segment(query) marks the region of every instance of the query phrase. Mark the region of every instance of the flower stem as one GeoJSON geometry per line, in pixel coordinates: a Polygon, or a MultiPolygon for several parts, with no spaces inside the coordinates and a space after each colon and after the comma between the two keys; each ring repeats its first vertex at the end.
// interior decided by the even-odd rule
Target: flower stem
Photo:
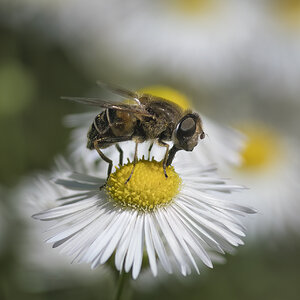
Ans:
{"type": "Polygon", "coordinates": [[[117,291],[115,298],[115,300],[120,300],[122,295],[123,290],[126,280],[128,277],[126,273],[124,272],[123,272],[119,275],[117,291]]]}

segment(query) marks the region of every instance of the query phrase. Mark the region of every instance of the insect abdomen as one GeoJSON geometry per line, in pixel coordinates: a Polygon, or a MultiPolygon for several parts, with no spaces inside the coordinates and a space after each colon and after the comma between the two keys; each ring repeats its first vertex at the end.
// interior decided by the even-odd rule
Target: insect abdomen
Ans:
{"type": "Polygon", "coordinates": [[[96,116],[94,121],[90,127],[88,132],[87,135],[88,140],[87,143],[87,148],[92,150],[93,148],[94,150],[94,142],[99,139],[105,136],[105,132],[106,134],[109,129],[109,126],[105,111],[102,112],[96,116]],[[96,127],[97,125],[97,129],[96,127]]]}

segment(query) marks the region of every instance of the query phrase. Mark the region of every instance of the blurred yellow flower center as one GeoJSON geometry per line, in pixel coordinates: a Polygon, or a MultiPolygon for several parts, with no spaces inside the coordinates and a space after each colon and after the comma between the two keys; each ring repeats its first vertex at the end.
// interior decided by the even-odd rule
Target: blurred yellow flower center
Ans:
{"type": "Polygon", "coordinates": [[[123,206],[145,211],[152,211],[158,207],[165,206],[170,203],[179,192],[181,185],[181,179],[172,166],[168,166],[166,170],[167,172],[168,178],[165,177],[163,169],[162,162],[152,161],[142,159],[137,162],[134,172],[130,180],[125,184],[126,181],[129,177],[133,167],[133,163],[130,162],[122,166],[116,168],[116,171],[110,175],[106,186],[106,190],[111,200],[123,206]]]}
{"type": "Polygon", "coordinates": [[[161,86],[149,86],[138,91],[141,93],[145,93],[150,94],[154,96],[160,97],[175,103],[180,106],[183,110],[185,110],[189,109],[191,105],[190,104],[186,96],[176,90],[169,87],[161,86]]]}
{"type": "Polygon", "coordinates": [[[182,15],[189,15],[187,16],[199,14],[204,14],[212,8],[214,0],[168,0],[170,6],[182,15]]]}
{"type": "Polygon", "coordinates": [[[241,154],[243,159],[243,162],[241,168],[245,170],[263,168],[272,165],[273,162],[277,160],[280,153],[280,146],[278,143],[278,137],[272,132],[262,126],[254,125],[256,126],[250,125],[252,126],[243,126],[241,130],[246,136],[246,144],[241,154]]]}
{"type": "Polygon", "coordinates": [[[275,10],[277,14],[285,24],[291,28],[298,28],[299,30],[300,22],[300,1],[298,0],[275,0],[273,3],[275,10]]]}

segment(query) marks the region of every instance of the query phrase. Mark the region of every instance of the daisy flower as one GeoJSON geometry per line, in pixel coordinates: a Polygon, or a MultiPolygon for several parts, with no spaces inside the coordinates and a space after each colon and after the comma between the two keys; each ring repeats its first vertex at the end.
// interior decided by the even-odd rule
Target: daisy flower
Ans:
{"type": "MultiPolygon", "coordinates": [[[[237,131],[225,126],[221,126],[199,112],[203,125],[203,129],[206,135],[205,139],[200,141],[196,148],[191,152],[179,151],[174,158],[179,161],[188,157],[202,165],[206,165],[212,163],[217,163],[221,168],[230,165],[239,165],[241,162],[240,152],[243,146],[244,139],[242,134],[237,131]]],[[[86,149],[87,137],[87,131],[99,110],[92,112],[70,115],[65,118],[65,122],[66,126],[74,128],[71,134],[71,142],[69,147],[72,159],[78,164],[82,164],[93,174],[99,174],[99,168],[95,167],[95,162],[100,160],[97,152],[86,149]]],[[[172,88],[164,86],[152,86],[140,90],[141,93],[147,93],[167,99],[175,103],[183,108],[183,110],[189,109],[191,105],[187,97],[178,91],[172,88]]],[[[133,157],[134,149],[132,142],[120,143],[120,145],[124,152],[124,157],[133,157]]],[[[103,150],[104,153],[118,165],[119,155],[113,146],[103,150]]],[[[161,147],[154,145],[151,154],[158,160],[163,159],[163,154],[161,147]]],[[[139,143],[139,153],[147,153],[150,143],[139,143]]],[[[104,176],[105,173],[100,173],[104,176]]]]}
{"type": "Polygon", "coordinates": [[[115,172],[111,174],[105,186],[99,189],[105,183],[104,179],[80,173],[72,173],[68,176],[56,179],[56,184],[65,188],[66,195],[57,200],[61,205],[34,215],[34,219],[52,222],[47,243],[52,243],[55,248],[59,247],[62,252],[72,256],[74,262],[87,262],[94,268],[113,259],[116,269],[121,272],[132,272],[132,277],[136,280],[141,270],[143,262],[148,263],[154,276],[156,277],[159,263],[168,274],[177,271],[184,275],[190,274],[193,267],[199,274],[199,260],[209,267],[213,266],[205,247],[209,248],[220,253],[231,252],[235,246],[243,244],[241,239],[244,235],[244,229],[238,217],[254,212],[252,208],[245,207],[228,200],[224,201],[219,195],[242,189],[242,187],[226,183],[226,181],[215,177],[213,168],[200,168],[194,164],[184,163],[176,165],[176,172],[172,165],[167,168],[168,179],[164,175],[161,161],[141,159],[137,163],[132,177],[126,185],[125,183],[134,165],[130,162],[116,168],[115,172]]]}
{"type": "Polygon", "coordinates": [[[298,232],[300,227],[299,215],[300,211],[299,192],[300,163],[298,154],[299,144],[290,137],[286,137],[281,131],[270,126],[272,125],[253,120],[243,124],[240,128],[246,136],[246,143],[241,153],[243,161],[240,167],[233,169],[230,176],[239,182],[246,184],[249,189],[243,193],[244,199],[248,205],[250,204],[257,208],[258,213],[254,219],[247,218],[247,229],[249,228],[250,236],[254,238],[267,236],[272,241],[279,237],[286,237],[287,233],[298,232]]]}

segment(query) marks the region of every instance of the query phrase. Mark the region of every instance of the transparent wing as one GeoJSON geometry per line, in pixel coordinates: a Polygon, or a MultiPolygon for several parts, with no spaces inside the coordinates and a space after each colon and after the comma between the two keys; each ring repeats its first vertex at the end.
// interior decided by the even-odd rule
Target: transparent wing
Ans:
{"type": "Polygon", "coordinates": [[[134,100],[139,103],[139,96],[136,92],[120,87],[116,85],[99,81],[97,81],[97,83],[98,85],[107,89],[116,94],[121,96],[125,98],[129,98],[134,100]]]}
{"type": "Polygon", "coordinates": [[[137,104],[141,104],[140,98],[143,98],[142,102],[147,103],[145,102],[154,101],[170,101],[170,100],[162,98],[163,97],[156,96],[146,93],[141,94],[118,86],[113,84],[97,81],[98,85],[105,88],[118,95],[124,98],[130,99],[135,101],[137,104]]]}
{"type": "Polygon", "coordinates": [[[100,107],[102,108],[109,109],[107,108],[128,112],[134,114],[137,116],[139,115],[142,116],[150,117],[154,119],[155,119],[155,116],[154,116],[145,109],[144,105],[133,105],[121,103],[113,103],[97,98],[72,97],[61,97],[62,99],[71,101],[83,104],[100,107]]]}

